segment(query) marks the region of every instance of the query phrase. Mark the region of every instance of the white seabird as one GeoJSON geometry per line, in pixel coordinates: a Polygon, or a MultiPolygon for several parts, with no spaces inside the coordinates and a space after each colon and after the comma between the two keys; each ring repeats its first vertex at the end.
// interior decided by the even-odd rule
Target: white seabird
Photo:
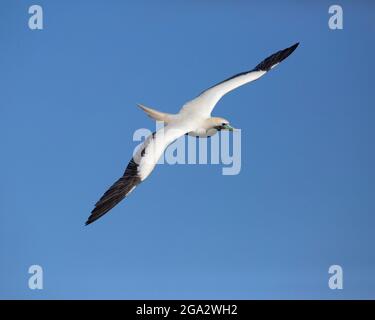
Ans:
{"type": "Polygon", "coordinates": [[[177,114],[169,114],[162,112],[140,105],[138,106],[149,115],[153,119],[165,122],[166,126],[149,136],[141,146],[130,161],[122,177],[115,182],[104,194],[96,204],[89,217],[86,222],[87,225],[95,221],[109,211],[123,199],[150,175],[159,159],[169,144],[185,134],[201,137],[206,137],[211,136],[219,130],[234,130],[226,119],[215,117],[211,117],[211,113],[218,101],[227,93],[245,84],[256,80],[265,74],[290,55],[297,48],[299,42],[290,47],[279,51],[265,59],[252,70],[238,74],[223,81],[211,87],[204,91],[198,96],[185,104],[177,114]]]}

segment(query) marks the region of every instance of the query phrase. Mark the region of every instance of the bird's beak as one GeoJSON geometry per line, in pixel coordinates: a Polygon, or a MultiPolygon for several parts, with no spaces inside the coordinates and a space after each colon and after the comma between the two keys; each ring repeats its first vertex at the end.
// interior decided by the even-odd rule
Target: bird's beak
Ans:
{"type": "Polygon", "coordinates": [[[222,126],[222,129],[232,131],[235,129],[228,124],[226,124],[222,126]]]}

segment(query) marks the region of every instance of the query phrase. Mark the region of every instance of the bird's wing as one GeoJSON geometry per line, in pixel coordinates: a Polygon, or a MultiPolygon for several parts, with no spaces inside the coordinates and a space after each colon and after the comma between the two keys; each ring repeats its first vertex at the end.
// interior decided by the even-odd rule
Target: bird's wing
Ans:
{"type": "Polygon", "coordinates": [[[224,95],[237,88],[245,84],[256,80],[265,74],[271,69],[285,59],[298,47],[299,43],[297,43],[292,46],[283,50],[278,51],[261,62],[252,70],[235,75],[217,84],[202,92],[199,96],[185,104],[181,110],[182,113],[188,112],[199,113],[205,116],[209,117],[216,104],[224,95]]]}
{"type": "Polygon", "coordinates": [[[138,149],[129,163],[122,177],[119,179],[107,190],[96,204],[89,217],[86,222],[86,226],[98,219],[109,211],[134,190],[137,185],[147,178],[154,168],[163,152],[168,146],[172,142],[190,131],[190,130],[182,125],[169,125],[150,135],[138,149]]]}

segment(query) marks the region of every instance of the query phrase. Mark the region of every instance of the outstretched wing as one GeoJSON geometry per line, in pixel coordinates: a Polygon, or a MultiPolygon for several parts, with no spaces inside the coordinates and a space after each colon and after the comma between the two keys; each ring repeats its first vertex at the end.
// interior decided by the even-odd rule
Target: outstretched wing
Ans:
{"type": "Polygon", "coordinates": [[[199,96],[185,104],[181,110],[181,112],[196,112],[209,117],[216,104],[225,94],[245,84],[256,80],[265,74],[271,69],[285,59],[298,47],[299,43],[297,43],[292,46],[283,50],[281,50],[270,56],[257,65],[255,68],[249,71],[238,74],[227,79],[217,84],[202,92],[199,96]]]}
{"type": "Polygon", "coordinates": [[[129,163],[122,177],[119,179],[107,190],[96,204],[89,217],[86,222],[86,226],[98,219],[105,214],[115,206],[135,189],[137,185],[147,178],[153,170],[159,159],[168,145],[181,136],[187,133],[189,129],[185,130],[183,125],[181,126],[170,125],[161,129],[149,136],[139,148],[129,163]]]}

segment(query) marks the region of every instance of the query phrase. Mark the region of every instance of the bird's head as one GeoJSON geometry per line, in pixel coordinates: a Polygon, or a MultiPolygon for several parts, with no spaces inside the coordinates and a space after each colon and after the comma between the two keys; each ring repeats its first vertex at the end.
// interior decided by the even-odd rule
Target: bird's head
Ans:
{"type": "Polygon", "coordinates": [[[223,118],[218,117],[214,117],[210,119],[212,123],[212,128],[213,128],[219,131],[222,130],[226,130],[233,131],[234,129],[229,123],[229,121],[223,118]]]}

